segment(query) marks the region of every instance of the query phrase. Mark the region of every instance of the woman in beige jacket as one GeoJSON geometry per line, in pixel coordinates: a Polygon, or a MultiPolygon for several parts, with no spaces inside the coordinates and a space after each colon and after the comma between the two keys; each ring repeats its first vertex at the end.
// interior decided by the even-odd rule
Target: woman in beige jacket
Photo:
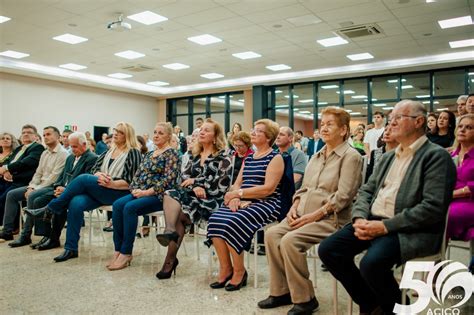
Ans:
{"type": "Polygon", "coordinates": [[[309,275],[306,255],[306,251],[336,231],[351,220],[351,205],[361,182],[362,159],[359,153],[347,143],[349,128],[350,115],[344,110],[336,107],[328,107],[323,110],[320,130],[322,137],[326,144],[319,152],[312,157],[307,166],[302,186],[294,195],[293,204],[288,213],[286,219],[266,232],[265,241],[270,272],[270,297],[257,303],[260,308],[272,308],[291,304],[295,304],[288,314],[306,314],[315,310],[319,307],[309,275]]]}

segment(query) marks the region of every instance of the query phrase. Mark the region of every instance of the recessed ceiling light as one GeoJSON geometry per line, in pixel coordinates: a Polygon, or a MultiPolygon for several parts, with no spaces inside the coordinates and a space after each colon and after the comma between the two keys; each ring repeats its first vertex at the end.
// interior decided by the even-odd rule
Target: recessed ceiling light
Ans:
{"type": "MultiPolygon", "coordinates": [[[[426,104],[430,104],[430,101],[424,101],[421,103],[426,104]]],[[[433,104],[439,104],[439,102],[438,101],[434,101],[433,104]]]]}
{"type": "Polygon", "coordinates": [[[318,105],[326,105],[329,103],[327,102],[318,102],[318,105]]]}
{"type": "Polygon", "coordinates": [[[474,46],[474,39],[468,39],[464,40],[454,41],[449,42],[450,47],[453,48],[458,48],[474,46]]]}
{"type": "Polygon", "coordinates": [[[275,94],[279,94],[283,92],[280,90],[275,90],[275,94]]]}
{"type": "Polygon", "coordinates": [[[438,108],[440,109],[436,109],[436,111],[440,111],[449,110],[449,108],[438,108]]]}
{"type": "Polygon", "coordinates": [[[461,26],[470,25],[472,24],[472,19],[470,15],[466,16],[438,21],[439,24],[442,29],[457,27],[461,26]]]}
{"type": "MultiPolygon", "coordinates": [[[[295,99],[300,97],[297,95],[293,95],[294,100],[295,99]]],[[[288,95],[283,96],[288,99],[291,97],[288,95]]]]}
{"type": "Polygon", "coordinates": [[[361,115],[361,112],[350,112],[352,113],[348,113],[351,115],[361,115]]]}
{"type": "Polygon", "coordinates": [[[468,75],[470,76],[474,76],[474,72],[469,72],[468,75]]]}
{"type": "Polygon", "coordinates": [[[88,41],[88,39],[83,37],[78,36],[67,33],[62,35],[60,35],[52,38],[55,40],[60,41],[71,44],[76,44],[88,41]]]}
{"type": "Polygon", "coordinates": [[[121,73],[114,73],[112,74],[108,74],[108,78],[109,77],[120,79],[124,79],[133,77],[132,75],[121,73]]]}
{"type": "Polygon", "coordinates": [[[325,47],[338,46],[336,45],[348,44],[348,41],[338,36],[334,37],[318,40],[316,41],[321,45],[325,47]]]}
{"type": "MultiPolygon", "coordinates": [[[[411,85],[403,85],[402,84],[401,89],[410,89],[414,87],[411,85]]],[[[398,88],[397,86],[396,88],[398,88]]]]}
{"type": "Polygon", "coordinates": [[[392,110],[395,108],[392,106],[388,106],[390,107],[384,107],[381,109],[386,110],[392,110]]]}
{"type": "Polygon", "coordinates": [[[262,55],[259,54],[251,51],[249,51],[245,52],[232,54],[232,56],[243,60],[257,58],[261,57],[262,55]]]}
{"type": "Polygon", "coordinates": [[[311,114],[311,112],[309,111],[300,111],[301,114],[311,114]]]}
{"type": "Polygon", "coordinates": [[[124,58],[129,59],[131,60],[140,58],[145,56],[146,55],[132,50],[126,50],[128,51],[124,51],[117,53],[113,54],[116,56],[124,58]]]}
{"type": "Polygon", "coordinates": [[[216,79],[224,77],[224,75],[217,73],[206,73],[208,74],[204,74],[200,75],[201,77],[209,79],[216,79]]]}
{"type": "MultiPolygon", "coordinates": [[[[354,94],[356,93],[352,90],[345,90],[344,89],[343,94],[354,94]]],[[[340,94],[340,92],[338,91],[335,92],[338,94],[340,94]]]]}
{"type": "Polygon", "coordinates": [[[59,67],[67,69],[76,71],[85,69],[88,67],[72,63],[68,63],[68,64],[59,65],[59,67]]]}
{"type": "Polygon", "coordinates": [[[428,98],[431,96],[429,95],[416,95],[416,98],[428,98]]]}
{"type": "Polygon", "coordinates": [[[354,112],[352,110],[348,109],[344,109],[345,111],[349,113],[354,112]]]}
{"type": "Polygon", "coordinates": [[[313,99],[301,99],[303,100],[299,100],[298,102],[303,103],[309,103],[313,102],[313,99]]]}
{"type": "Polygon", "coordinates": [[[283,64],[276,64],[278,65],[274,65],[266,66],[267,69],[274,71],[279,71],[291,69],[291,67],[287,65],[283,64]]]}
{"type": "Polygon", "coordinates": [[[208,34],[203,34],[205,35],[201,35],[187,38],[188,40],[201,45],[207,45],[215,43],[222,42],[222,39],[216,37],[208,34]]]}
{"type": "Polygon", "coordinates": [[[351,98],[356,99],[365,99],[368,97],[364,95],[353,95],[355,96],[351,96],[351,98]]]}
{"type": "Polygon", "coordinates": [[[0,16],[0,24],[8,21],[12,19],[11,18],[4,16],[0,16]]]}
{"type": "MultiPolygon", "coordinates": [[[[387,80],[388,83],[398,83],[399,82],[398,79],[395,79],[391,80],[387,80]]],[[[401,79],[401,82],[406,82],[406,79],[401,79]]]]}
{"type": "Polygon", "coordinates": [[[337,85],[321,85],[323,86],[319,86],[323,89],[332,89],[339,88],[339,86],[337,85]]]}
{"type": "Polygon", "coordinates": [[[347,55],[346,57],[353,61],[357,61],[361,60],[372,59],[375,57],[369,53],[361,53],[359,54],[355,54],[347,55]]]}
{"type": "Polygon", "coordinates": [[[383,107],[387,105],[386,103],[379,103],[377,104],[373,104],[373,106],[378,107],[383,107]]]}
{"type": "Polygon", "coordinates": [[[190,68],[190,66],[184,64],[178,63],[173,63],[169,64],[163,65],[163,67],[174,70],[180,70],[190,68]]]}
{"type": "Polygon", "coordinates": [[[1,52],[0,53],[1,56],[9,57],[13,58],[18,59],[24,58],[30,56],[29,54],[19,52],[10,50],[5,51],[1,52]]]}
{"type": "Polygon", "coordinates": [[[426,3],[432,3],[436,2],[436,0],[426,0],[426,3]]]}
{"type": "Polygon", "coordinates": [[[147,84],[155,86],[166,86],[170,84],[168,82],[158,81],[153,81],[151,82],[147,82],[147,84]]]}
{"type": "Polygon", "coordinates": [[[146,11],[132,15],[126,17],[128,18],[138,22],[146,25],[150,25],[168,20],[169,19],[163,16],[162,16],[150,11],[146,11]]]}

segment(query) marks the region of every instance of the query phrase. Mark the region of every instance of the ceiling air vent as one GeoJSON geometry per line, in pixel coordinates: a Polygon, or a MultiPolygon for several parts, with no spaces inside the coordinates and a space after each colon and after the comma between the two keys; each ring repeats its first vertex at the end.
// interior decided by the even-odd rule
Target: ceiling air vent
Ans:
{"type": "Polygon", "coordinates": [[[132,72],[142,72],[147,71],[154,70],[154,68],[148,66],[140,65],[133,65],[135,66],[130,66],[124,67],[121,69],[126,70],[132,72]]]}
{"type": "Polygon", "coordinates": [[[377,35],[382,33],[382,29],[378,25],[374,24],[369,24],[365,25],[362,25],[352,26],[340,29],[337,32],[338,34],[343,36],[347,38],[353,38],[365,36],[370,36],[377,35]]]}

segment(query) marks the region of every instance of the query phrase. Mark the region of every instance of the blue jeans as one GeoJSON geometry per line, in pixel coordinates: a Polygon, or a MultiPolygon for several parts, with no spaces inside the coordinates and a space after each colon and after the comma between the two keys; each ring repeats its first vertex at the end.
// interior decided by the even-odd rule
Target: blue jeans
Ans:
{"type": "Polygon", "coordinates": [[[341,282],[354,301],[360,306],[361,312],[368,312],[377,306],[381,306],[386,314],[392,314],[395,303],[401,303],[401,292],[398,284],[393,275],[392,266],[400,264],[401,259],[400,246],[397,233],[391,233],[374,239],[369,241],[359,240],[354,234],[353,224],[349,224],[320,243],[318,253],[321,260],[336,279],[341,282]],[[360,269],[357,268],[354,262],[354,257],[366,249],[367,252],[360,263],[360,269]]]}
{"type": "Polygon", "coordinates": [[[157,196],[150,196],[138,198],[133,197],[131,193],[117,200],[113,204],[112,220],[114,229],[113,236],[115,251],[118,251],[123,254],[127,255],[131,255],[133,250],[133,244],[135,239],[135,235],[138,223],[138,216],[147,214],[153,212],[159,211],[163,209],[162,202],[157,196]]]}
{"type": "Polygon", "coordinates": [[[92,210],[102,205],[111,205],[116,200],[128,194],[129,190],[118,190],[106,188],[98,185],[97,181],[98,177],[88,174],[81,174],[69,183],[59,197],[51,201],[47,207],[54,213],[58,215],[67,211],[67,227],[65,249],[70,250],[77,251],[80,237],[80,231],[84,218],[83,212],[92,210]]]}

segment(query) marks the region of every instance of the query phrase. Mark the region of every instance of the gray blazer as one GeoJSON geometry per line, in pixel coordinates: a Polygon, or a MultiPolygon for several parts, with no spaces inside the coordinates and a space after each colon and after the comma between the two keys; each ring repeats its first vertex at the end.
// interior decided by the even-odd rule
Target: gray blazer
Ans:
{"type": "MultiPolygon", "coordinates": [[[[442,242],[448,207],[450,203],[456,180],[456,168],[448,152],[436,144],[426,141],[416,152],[408,168],[396,197],[394,217],[383,221],[389,233],[398,233],[400,245],[402,263],[417,257],[425,257],[439,252],[442,242]]],[[[383,155],[376,170],[369,179],[367,183],[360,188],[358,197],[353,207],[352,219],[361,218],[371,219],[370,209],[383,183],[395,156],[394,150],[383,155]]]]}

